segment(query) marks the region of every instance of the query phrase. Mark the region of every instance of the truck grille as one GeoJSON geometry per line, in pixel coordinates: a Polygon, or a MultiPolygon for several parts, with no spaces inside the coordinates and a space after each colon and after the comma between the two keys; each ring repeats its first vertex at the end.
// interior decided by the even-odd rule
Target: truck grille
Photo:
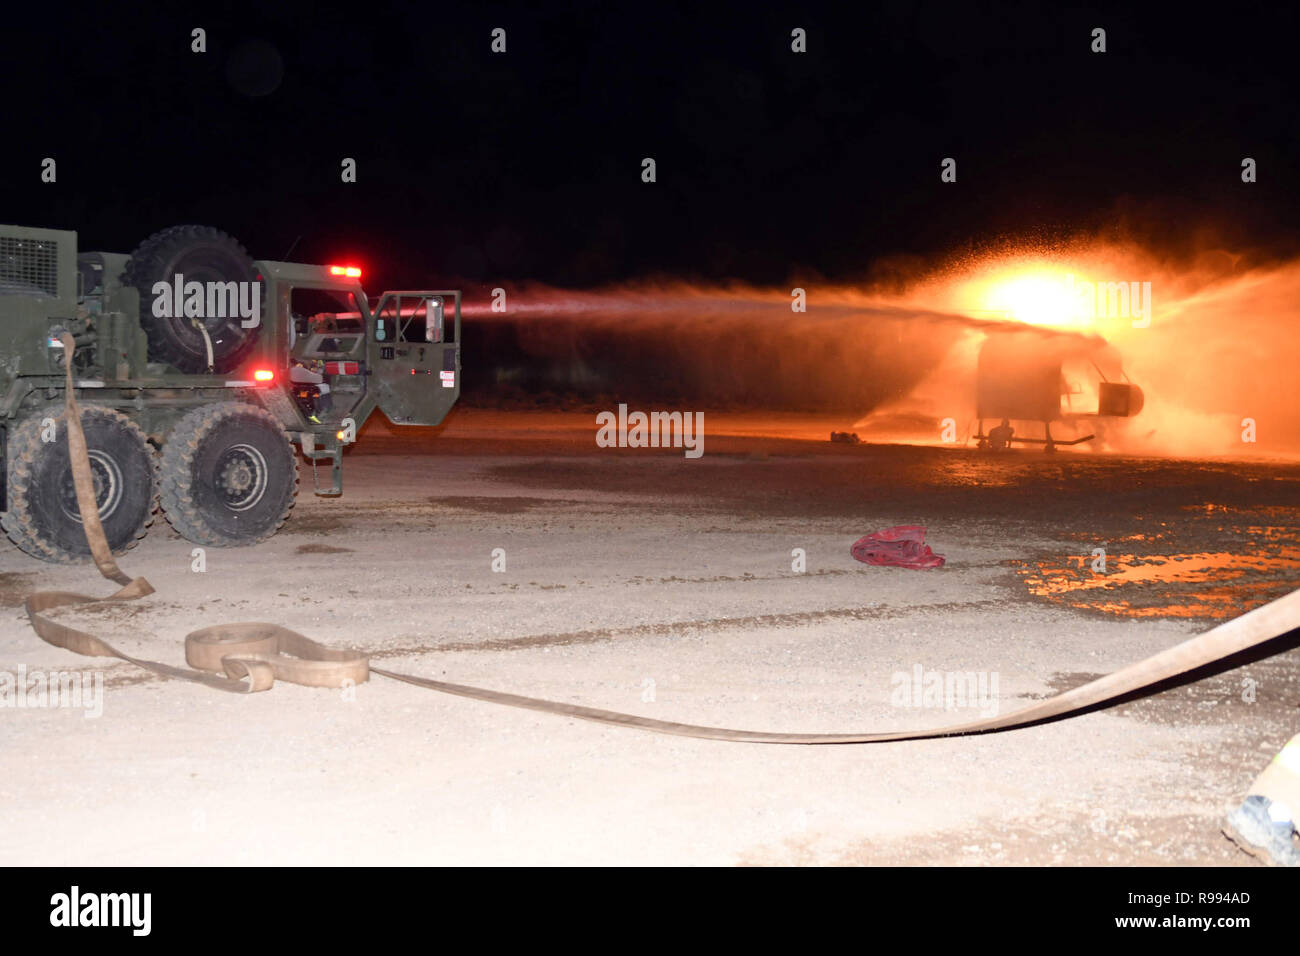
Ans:
{"type": "Polygon", "coordinates": [[[0,236],[0,294],[45,295],[58,296],[58,241],[53,239],[37,239],[0,236]]]}

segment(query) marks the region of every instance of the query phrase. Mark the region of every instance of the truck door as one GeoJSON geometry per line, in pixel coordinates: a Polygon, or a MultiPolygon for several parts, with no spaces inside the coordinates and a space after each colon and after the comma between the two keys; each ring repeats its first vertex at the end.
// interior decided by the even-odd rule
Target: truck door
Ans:
{"type": "Polygon", "coordinates": [[[457,399],[460,391],[460,313],[461,297],[459,291],[401,291],[384,293],[374,310],[373,333],[368,344],[370,364],[377,387],[379,407],[394,424],[438,425],[457,399]]]}

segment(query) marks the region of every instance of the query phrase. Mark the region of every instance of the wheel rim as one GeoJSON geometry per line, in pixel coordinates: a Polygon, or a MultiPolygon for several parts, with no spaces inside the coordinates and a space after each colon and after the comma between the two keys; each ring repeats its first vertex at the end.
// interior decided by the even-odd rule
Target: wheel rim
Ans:
{"type": "MultiPolygon", "coordinates": [[[[95,496],[101,521],[112,515],[122,500],[124,485],[121,469],[117,462],[103,451],[97,449],[88,451],[95,496]]],[[[82,522],[72,471],[70,466],[66,471],[60,485],[59,502],[61,509],[66,516],[78,523],[82,522]]]]}
{"type": "Polygon", "coordinates": [[[227,508],[235,512],[245,511],[255,506],[265,494],[269,483],[269,470],[264,455],[252,445],[241,443],[228,447],[216,461],[214,484],[218,497],[227,508]]]}

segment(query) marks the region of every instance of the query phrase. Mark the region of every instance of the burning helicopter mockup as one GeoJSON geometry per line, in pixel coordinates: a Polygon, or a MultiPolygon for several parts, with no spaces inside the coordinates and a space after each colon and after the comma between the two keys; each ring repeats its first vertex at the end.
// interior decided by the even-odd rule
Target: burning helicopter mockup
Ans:
{"type": "Polygon", "coordinates": [[[1143,391],[1124,376],[1116,351],[1100,337],[1051,332],[1029,327],[991,332],[980,348],[977,365],[976,392],[977,443],[980,449],[1009,447],[1012,442],[1042,445],[1045,452],[1054,452],[1058,446],[1079,444],[1096,439],[1095,432],[1066,440],[1052,437],[1052,422],[1095,424],[1098,418],[1130,418],[1141,412],[1144,402],[1143,391]],[[1016,435],[1009,422],[1043,423],[1043,438],[1016,435]],[[985,431],[985,420],[999,420],[1003,423],[985,431]]]}

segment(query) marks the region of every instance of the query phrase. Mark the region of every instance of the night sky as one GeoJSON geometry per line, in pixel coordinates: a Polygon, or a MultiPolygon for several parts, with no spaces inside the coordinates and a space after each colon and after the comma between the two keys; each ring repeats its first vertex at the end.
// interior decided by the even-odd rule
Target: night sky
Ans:
{"type": "Polygon", "coordinates": [[[215,225],[235,235],[258,257],[312,261],[361,260],[372,290],[463,282],[470,289],[529,279],[571,287],[656,275],[777,285],[799,277],[860,278],[885,259],[939,257],[986,244],[1025,239],[1047,242],[1082,232],[1131,235],[1174,253],[1210,233],[1232,246],[1290,256],[1298,246],[1296,12],[1175,6],[1142,12],[1064,5],[887,3],[823,9],[802,3],[601,5],[409,4],[397,13],[358,3],[342,9],[168,4],[150,12],[100,4],[81,10],[48,5],[0,34],[6,77],[2,221],[79,230],[83,247],[128,252],[151,231],[183,221],[215,225]],[[340,183],[342,157],[358,160],[358,183],[340,183]],[[1259,161],[1258,183],[1239,181],[1245,155],[1259,161]],[[957,183],[940,183],[940,160],[957,158],[957,183]],[[57,158],[58,183],[39,182],[45,156],[57,158]],[[206,28],[208,53],[190,52],[193,27],[206,28]],[[1108,53],[1089,52],[1095,26],[1106,28],[1108,53]],[[507,30],[507,53],[490,52],[492,28],[507,30]],[[790,52],[794,27],[807,30],[808,53],[790,52]],[[658,182],[641,182],[641,159],[656,159],[658,182]]]}

